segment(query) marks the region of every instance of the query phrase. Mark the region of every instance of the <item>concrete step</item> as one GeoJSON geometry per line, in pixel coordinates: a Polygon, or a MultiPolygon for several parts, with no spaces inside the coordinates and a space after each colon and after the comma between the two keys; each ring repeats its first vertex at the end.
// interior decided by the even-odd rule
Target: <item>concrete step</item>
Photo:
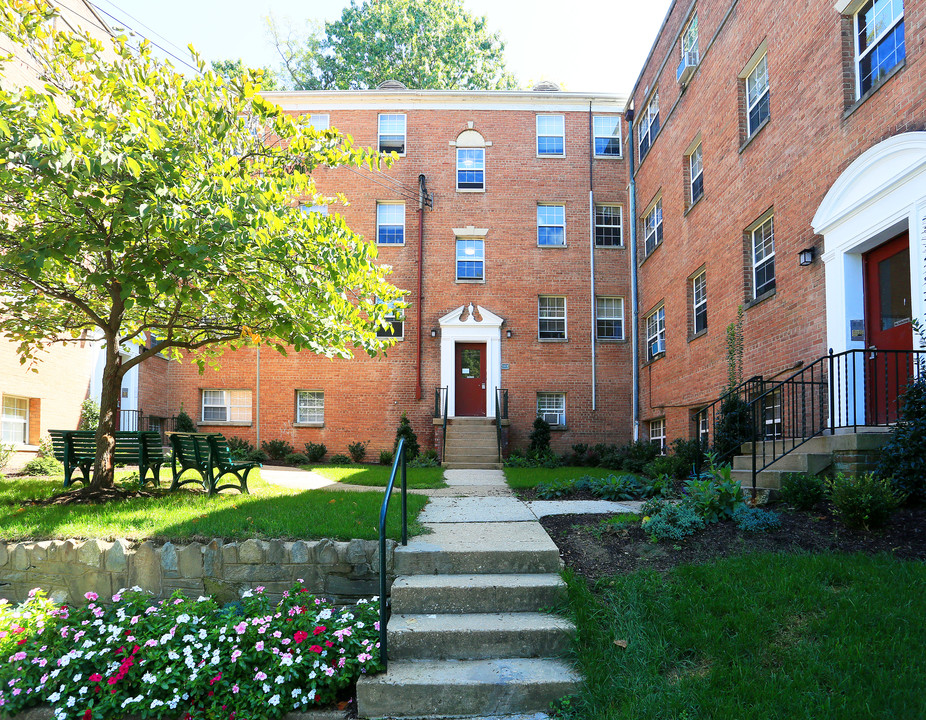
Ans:
{"type": "Polygon", "coordinates": [[[553,615],[531,612],[516,613],[433,614],[392,615],[387,626],[389,658],[422,660],[433,659],[447,659],[470,660],[506,657],[561,657],[568,654],[575,631],[573,624],[567,620],[553,615]]]}
{"type": "Polygon", "coordinates": [[[448,447],[444,460],[446,463],[477,463],[481,464],[488,463],[498,463],[499,459],[497,450],[493,451],[483,451],[461,450],[448,447]]]}
{"type": "Polygon", "coordinates": [[[569,664],[560,660],[514,658],[470,661],[391,661],[387,673],[361,677],[357,684],[358,714],[365,718],[426,718],[430,720],[453,717],[500,716],[518,713],[545,711],[553,700],[577,691],[582,679],[569,664]]]}
{"type": "Polygon", "coordinates": [[[428,575],[399,577],[393,584],[391,591],[393,613],[405,614],[442,612],[448,613],[525,612],[554,607],[565,599],[566,587],[560,576],[552,573],[542,574],[428,575]]]}
{"type": "Polygon", "coordinates": [[[487,426],[485,425],[494,426],[495,424],[495,419],[486,417],[457,417],[448,418],[448,428],[452,426],[457,427],[487,426]]]}
{"type": "Polygon", "coordinates": [[[413,537],[407,546],[398,546],[395,551],[395,572],[397,576],[442,574],[447,575],[521,573],[558,573],[562,567],[558,549],[538,522],[487,522],[483,523],[467,523],[462,531],[458,523],[425,523],[431,533],[413,537]]]}
{"type": "Polygon", "coordinates": [[[497,448],[497,437],[493,434],[490,436],[485,436],[467,435],[455,437],[448,435],[447,442],[448,446],[470,447],[497,448]]]}
{"type": "MultiPolygon", "coordinates": [[[[831,453],[835,451],[870,450],[876,450],[883,446],[889,439],[889,432],[838,432],[834,435],[822,435],[811,438],[798,448],[801,452],[810,453],[831,453]]],[[[780,451],[782,447],[782,440],[760,442],[758,450],[761,454],[763,444],[766,449],[766,453],[771,453],[775,447],[780,451]]],[[[751,443],[745,443],[741,448],[743,454],[751,453],[751,443]]],[[[790,441],[786,439],[784,443],[787,448],[790,441]]]]}
{"type": "Polygon", "coordinates": [[[441,466],[445,469],[496,469],[501,470],[505,466],[501,463],[479,463],[465,462],[461,461],[449,463],[445,461],[441,466]]]}
{"type": "MultiPolygon", "coordinates": [[[[831,453],[813,453],[801,452],[803,448],[792,452],[776,461],[767,469],[785,472],[799,472],[813,474],[818,474],[833,464],[833,458],[831,453]]],[[[747,470],[751,472],[752,458],[751,454],[736,456],[733,461],[733,470],[747,470]]],[[[757,456],[757,466],[761,466],[763,462],[761,451],[757,456]]]]}
{"type": "MultiPolygon", "coordinates": [[[[757,474],[756,483],[757,489],[774,490],[779,490],[781,486],[781,479],[785,471],[765,470],[757,474]]],[[[739,481],[745,493],[752,489],[752,476],[751,471],[741,470],[733,470],[731,474],[732,479],[739,481]]]]}

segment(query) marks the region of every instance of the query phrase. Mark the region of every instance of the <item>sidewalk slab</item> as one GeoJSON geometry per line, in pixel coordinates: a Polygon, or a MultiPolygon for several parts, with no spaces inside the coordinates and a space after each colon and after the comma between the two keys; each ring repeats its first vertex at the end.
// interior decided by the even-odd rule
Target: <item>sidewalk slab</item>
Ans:
{"type": "Polygon", "coordinates": [[[444,478],[448,485],[452,487],[459,486],[490,486],[495,485],[507,487],[503,470],[487,469],[447,469],[444,473],[444,478]]]}
{"type": "Polygon", "coordinates": [[[419,517],[419,521],[425,523],[520,522],[535,521],[537,516],[521,501],[513,497],[434,497],[419,517]]]}
{"type": "Polygon", "coordinates": [[[533,515],[538,518],[551,515],[577,514],[632,513],[640,513],[643,502],[637,501],[614,502],[610,501],[583,500],[554,500],[550,501],[529,501],[525,503],[533,515]]]}

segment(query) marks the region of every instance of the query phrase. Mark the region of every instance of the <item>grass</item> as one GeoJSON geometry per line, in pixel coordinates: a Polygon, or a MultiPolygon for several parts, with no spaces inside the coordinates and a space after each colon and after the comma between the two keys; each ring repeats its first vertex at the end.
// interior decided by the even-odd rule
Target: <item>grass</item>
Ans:
{"type": "MultiPolygon", "coordinates": [[[[316,473],[336,482],[341,482],[354,485],[382,487],[386,487],[391,473],[391,466],[363,464],[339,465],[322,465],[303,465],[302,468],[316,473]]],[[[425,468],[407,468],[407,487],[417,489],[430,489],[447,487],[443,477],[443,469],[439,467],[427,467],[425,468]]],[[[397,475],[397,487],[400,480],[397,475]]]]}
{"type": "Polygon", "coordinates": [[[567,575],[571,608],[578,630],[576,647],[586,686],[561,717],[615,720],[666,718],[691,720],[798,719],[853,720],[926,717],[926,686],[921,669],[926,666],[926,593],[926,565],[885,556],[756,554],[694,566],[681,566],[666,574],[644,571],[603,580],[591,589],[584,579],[567,575]]]}
{"type": "Polygon", "coordinates": [[[613,474],[622,474],[621,472],[604,468],[590,467],[566,466],[557,468],[528,468],[506,467],[504,471],[508,485],[513,489],[524,488],[532,488],[541,482],[549,482],[556,480],[576,479],[586,475],[593,477],[606,477],[613,474]]]}
{"type": "MultiPolygon", "coordinates": [[[[227,491],[211,498],[201,492],[178,491],[153,498],[141,498],[99,505],[21,506],[23,499],[48,497],[62,491],[62,477],[0,480],[0,538],[7,540],[74,538],[186,540],[218,537],[228,539],[264,538],[299,539],[329,538],[334,539],[377,539],[381,493],[319,490],[301,491],[270,485],[253,472],[249,477],[250,496],[227,491]]],[[[428,500],[424,497],[409,495],[409,533],[418,534],[423,530],[415,519],[428,500]]],[[[388,535],[394,539],[400,536],[399,504],[396,499],[391,503],[387,526],[388,535]]]]}

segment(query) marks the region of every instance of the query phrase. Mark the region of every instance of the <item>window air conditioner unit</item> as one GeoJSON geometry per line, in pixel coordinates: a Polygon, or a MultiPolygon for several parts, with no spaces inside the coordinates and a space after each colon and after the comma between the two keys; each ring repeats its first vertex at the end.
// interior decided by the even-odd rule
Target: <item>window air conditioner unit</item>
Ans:
{"type": "Polygon", "coordinates": [[[542,417],[544,421],[551,425],[560,425],[560,413],[543,413],[542,417]]]}
{"type": "Polygon", "coordinates": [[[682,54],[681,60],[677,70],[677,81],[684,86],[688,83],[696,68],[699,62],[699,56],[697,51],[690,51],[682,54]]]}
{"type": "Polygon", "coordinates": [[[658,340],[650,344],[650,356],[654,357],[657,355],[665,352],[665,340],[658,340]]]}

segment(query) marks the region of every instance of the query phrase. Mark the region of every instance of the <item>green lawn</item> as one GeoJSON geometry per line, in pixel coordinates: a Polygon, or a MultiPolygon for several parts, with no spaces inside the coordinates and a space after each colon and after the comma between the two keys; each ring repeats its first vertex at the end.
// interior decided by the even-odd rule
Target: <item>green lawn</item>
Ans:
{"type": "Polygon", "coordinates": [[[621,473],[605,468],[566,466],[557,468],[527,468],[505,467],[504,471],[508,485],[513,489],[524,488],[531,488],[541,482],[549,482],[555,480],[575,479],[587,475],[594,477],[605,477],[609,475],[621,473]]]}
{"type": "MultiPolygon", "coordinates": [[[[304,469],[311,471],[337,482],[366,486],[386,487],[391,473],[391,466],[363,464],[339,465],[330,465],[322,464],[300,466],[304,469]]],[[[407,468],[407,487],[417,489],[429,489],[446,487],[443,477],[443,469],[439,467],[428,467],[426,468],[407,468]]],[[[396,487],[398,487],[401,477],[397,476],[396,487]]]]}
{"type": "MultiPolygon", "coordinates": [[[[265,538],[300,539],[324,538],[341,539],[377,539],[382,493],[319,490],[301,491],[266,484],[255,471],[249,477],[250,496],[227,491],[211,498],[202,492],[183,490],[153,498],[141,498],[102,505],[22,506],[21,501],[28,498],[45,498],[62,491],[62,477],[42,478],[8,478],[0,481],[0,538],[7,540],[69,538],[116,538],[173,540],[220,537],[228,539],[265,538]]],[[[408,496],[411,535],[422,531],[415,519],[428,500],[424,496],[408,496]]],[[[387,529],[391,538],[398,539],[400,532],[398,498],[391,503],[387,529]]],[[[166,486],[162,475],[162,490],[166,486]]]]}
{"type": "Polygon", "coordinates": [[[679,720],[806,719],[849,720],[926,718],[926,623],[926,565],[885,556],[756,554],[694,566],[682,566],[664,575],[650,570],[602,580],[592,589],[582,578],[568,577],[571,610],[578,629],[576,644],[579,666],[586,678],[586,688],[560,717],[606,720],[667,719],[679,720]]]}

